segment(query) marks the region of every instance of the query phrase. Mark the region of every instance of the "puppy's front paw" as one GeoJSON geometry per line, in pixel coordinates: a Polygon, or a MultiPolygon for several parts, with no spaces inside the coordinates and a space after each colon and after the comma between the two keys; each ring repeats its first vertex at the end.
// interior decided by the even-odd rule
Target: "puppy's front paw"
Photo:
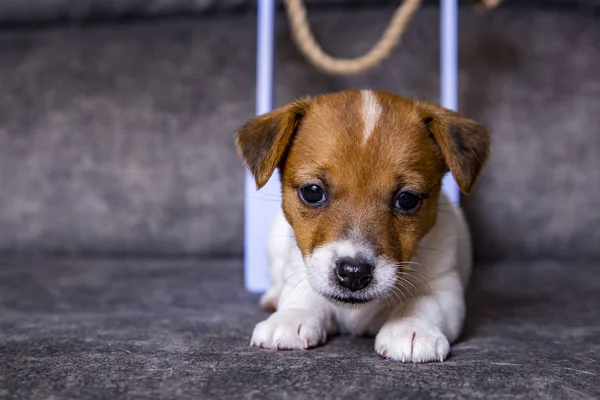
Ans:
{"type": "Polygon", "coordinates": [[[251,341],[251,345],[263,348],[284,349],[307,349],[325,343],[327,336],[327,332],[322,321],[306,310],[284,310],[273,313],[268,319],[257,324],[254,330],[251,341]]]}
{"type": "Polygon", "coordinates": [[[403,362],[416,362],[418,363],[436,361],[444,361],[448,354],[450,349],[449,343],[447,339],[438,328],[425,321],[414,318],[406,318],[385,324],[377,335],[375,343],[375,349],[382,357],[403,362]]]}

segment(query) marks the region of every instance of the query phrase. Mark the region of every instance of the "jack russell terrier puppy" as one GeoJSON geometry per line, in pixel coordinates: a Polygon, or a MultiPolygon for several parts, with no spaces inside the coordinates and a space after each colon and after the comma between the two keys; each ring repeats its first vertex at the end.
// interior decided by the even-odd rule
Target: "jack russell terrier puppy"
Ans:
{"type": "Polygon", "coordinates": [[[461,210],[441,192],[443,175],[450,170],[463,194],[470,192],[488,157],[491,140],[485,127],[461,115],[433,104],[406,99],[390,93],[365,90],[341,92],[299,100],[248,121],[238,132],[236,140],[239,154],[260,188],[266,184],[275,169],[279,169],[282,186],[282,209],[274,221],[267,245],[273,286],[261,299],[261,306],[277,311],[255,327],[250,344],[263,348],[282,349],[306,349],[320,345],[336,333],[375,336],[375,350],[383,357],[404,362],[443,361],[461,332],[465,314],[464,292],[470,276],[472,260],[469,231],[461,210]]]}

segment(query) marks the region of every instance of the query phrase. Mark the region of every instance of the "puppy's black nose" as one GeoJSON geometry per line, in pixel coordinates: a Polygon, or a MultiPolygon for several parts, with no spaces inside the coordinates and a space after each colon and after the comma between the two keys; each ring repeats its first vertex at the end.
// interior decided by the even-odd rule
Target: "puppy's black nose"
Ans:
{"type": "Polygon", "coordinates": [[[349,258],[345,258],[336,261],[336,276],[340,285],[352,291],[356,291],[364,288],[368,286],[372,280],[372,265],[364,262],[349,258]]]}

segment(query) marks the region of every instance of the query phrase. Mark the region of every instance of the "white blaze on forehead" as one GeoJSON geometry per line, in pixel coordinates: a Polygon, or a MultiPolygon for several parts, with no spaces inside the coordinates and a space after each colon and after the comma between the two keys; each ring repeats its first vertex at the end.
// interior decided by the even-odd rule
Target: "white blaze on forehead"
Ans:
{"type": "Polygon", "coordinates": [[[362,116],[364,123],[364,136],[363,143],[366,143],[371,135],[381,112],[381,107],[374,93],[370,90],[364,90],[361,92],[362,96],[362,116]]]}

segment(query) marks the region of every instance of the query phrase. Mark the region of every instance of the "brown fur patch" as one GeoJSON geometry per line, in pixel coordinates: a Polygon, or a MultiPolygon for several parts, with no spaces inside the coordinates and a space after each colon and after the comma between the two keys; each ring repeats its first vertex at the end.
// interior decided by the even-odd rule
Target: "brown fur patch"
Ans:
{"type": "Polygon", "coordinates": [[[428,127],[442,153],[447,166],[452,173],[461,190],[466,194],[470,193],[476,181],[488,158],[491,144],[491,137],[485,128],[479,124],[457,113],[432,104],[422,104],[424,118],[429,120],[428,127]]]}
{"type": "Polygon", "coordinates": [[[246,123],[237,133],[236,142],[238,153],[255,178],[257,187],[261,188],[265,185],[284,156],[294,134],[308,108],[308,102],[305,98],[279,108],[273,111],[255,118],[246,123]]]}

